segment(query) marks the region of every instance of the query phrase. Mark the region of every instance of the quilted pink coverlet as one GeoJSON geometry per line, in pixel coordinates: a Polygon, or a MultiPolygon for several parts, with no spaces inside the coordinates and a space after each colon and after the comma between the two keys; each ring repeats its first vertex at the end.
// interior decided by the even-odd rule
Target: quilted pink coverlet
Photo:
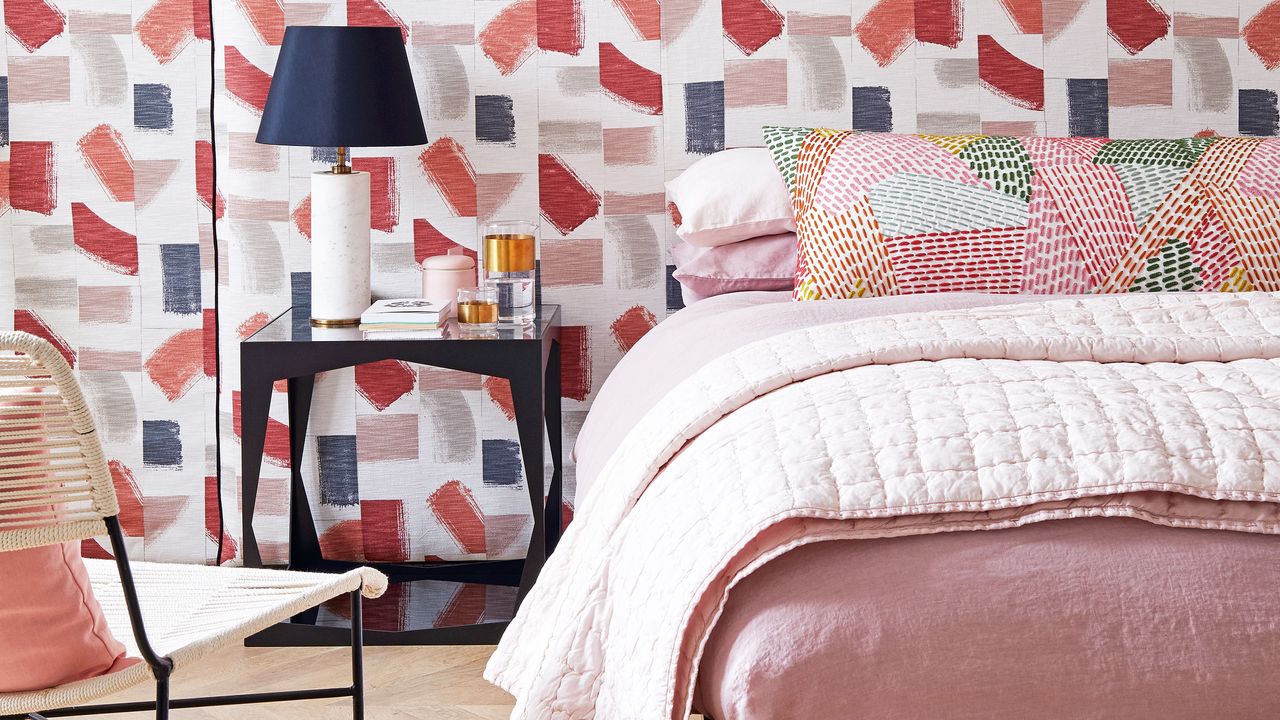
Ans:
{"type": "Polygon", "coordinates": [[[730,587],[782,552],[817,541],[1002,528],[1076,516],[1127,516],[1165,525],[1280,534],[1280,298],[1255,295],[1107,297],[904,315],[808,328],[750,345],[704,366],[651,409],[614,454],[487,668],[486,677],[516,696],[515,718],[669,718],[688,712],[692,673],[730,587]]]}

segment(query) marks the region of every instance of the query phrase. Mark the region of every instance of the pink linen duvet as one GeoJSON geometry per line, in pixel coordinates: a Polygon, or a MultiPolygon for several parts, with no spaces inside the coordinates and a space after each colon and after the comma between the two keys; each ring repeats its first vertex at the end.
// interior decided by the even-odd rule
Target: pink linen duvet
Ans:
{"type": "Polygon", "coordinates": [[[688,710],[694,669],[729,588],[786,550],[823,540],[886,537],[1009,527],[1062,518],[1123,515],[1167,526],[1280,534],[1280,465],[1276,458],[1280,391],[1280,300],[1266,293],[1209,297],[1167,296],[1089,298],[895,316],[809,327],[751,344],[706,365],[654,405],[609,460],[558,550],[492,660],[486,676],[517,696],[516,717],[667,718],[688,710]]]}

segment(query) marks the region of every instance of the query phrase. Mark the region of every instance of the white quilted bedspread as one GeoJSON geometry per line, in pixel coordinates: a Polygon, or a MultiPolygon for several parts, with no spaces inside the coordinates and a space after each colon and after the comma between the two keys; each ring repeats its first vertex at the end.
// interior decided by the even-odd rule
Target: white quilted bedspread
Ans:
{"type": "Polygon", "coordinates": [[[732,585],[765,562],[801,544],[820,540],[997,528],[1056,518],[1105,515],[1138,517],[1161,524],[1280,534],[1280,295],[1250,294],[1115,296],[886,317],[820,326],[770,338],[715,360],[675,389],[642,420],[612,458],[494,654],[485,676],[517,697],[513,718],[669,719],[687,714],[698,655],[732,585]]]}

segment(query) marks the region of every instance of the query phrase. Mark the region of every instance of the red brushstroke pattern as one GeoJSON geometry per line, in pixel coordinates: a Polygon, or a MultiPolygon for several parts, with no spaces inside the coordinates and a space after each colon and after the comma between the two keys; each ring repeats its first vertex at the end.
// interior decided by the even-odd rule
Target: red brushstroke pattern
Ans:
{"type": "Polygon", "coordinates": [[[483,381],[482,386],[490,400],[496,405],[508,421],[514,421],[515,417],[514,401],[509,380],[500,377],[486,376],[483,381]]]}
{"type": "Polygon", "coordinates": [[[413,390],[416,380],[416,375],[408,364],[398,360],[386,360],[359,365],[355,369],[356,390],[378,411],[383,411],[397,400],[413,390]]]}
{"type": "Polygon", "coordinates": [[[633,27],[640,39],[645,40],[661,40],[661,12],[659,0],[612,0],[633,27]]]}
{"type": "Polygon", "coordinates": [[[43,0],[8,0],[4,6],[5,23],[9,33],[28,53],[36,51],[53,38],[63,33],[66,27],[66,16],[55,6],[43,0]]]}
{"type": "Polygon", "coordinates": [[[285,9],[279,0],[235,0],[237,4],[248,20],[253,29],[266,45],[278,46],[282,43],[286,20],[285,9]]]}
{"type": "Polygon", "coordinates": [[[224,54],[225,60],[225,84],[228,93],[245,107],[260,114],[264,109],[271,81],[270,75],[252,63],[234,46],[226,46],[224,54]]]}
{"type": "Polygon", "coordinates": [[[420,164],[429,181],[440,193],[455,215],[462,217],[474,217],[477,213],[476,173],[462,146],[453,138],[445,136],[438,139],[423,150],[419,157],[420,164]]]}
{"type": "Polygon", "coordinates": [[[465,553],[472,554],[482,554],[486,552],[486,542],[483,516],[470,489],[457,480],[449,480],[429,496],[428,503],[431,510],[441,524],[451,535],[465,553]]]}
{"type": "Polygon", "coordinates": [[[370,173],[371,205],[371,229],[391,233],[399,223],[400,199],[396,179],[396,168],[394,159],[390,157],[364,157],[352,159],[351,165],[354,170],[370,173]]]}
{"type": "Polygon", "coordinates": [[[1016,57],[989,35],[978,35],[978,56],[979,78],[982,83],[1014,104],[1024,108],[1039,110],[1044,110],[1044,81],[1043,70],[1016,57]]]}
{"type": "Polygon", "coordinates": [[[445,607],[438,615],[434,623],[434,627],[451,627],[472,625],[481,621],[485,612],[487,601],[486,586],[474,582],[460,585],[445,607]]]}
{"type": "Polygon", "coordinates": [[[963,38],[963,11],[960,0],[915,0],[914,17],[916,39],[921,42],[936,44],[952,48],[958,47],[963,38]]]}
{"type": "Polygon", "coordinates": [[[1109,34],[1131,55],[1135,55],[1167,34],[1171,23],[1171,18],[1163,9],[1152,0],[1108,0],[1106,4],[1109,34]]]}
{"type": "MultiPolygon", "coordinates": [[[[288,426],[281,422],[269,417],[267,423],[267,428],[264,446],[264,460],[271,465],[284,468],[290,467],[290,444],[288,430],[288,426]]],[[[238,438],[242,438],[242,392],[236,389],[232,394],[233,424],[234,435],[238,438]]]]}
{"type": "MultiPolygon", "coordinates": [[[[194,6],[200,4],[198,0],[158,0],[139,19],[135,25],[135,34],[140,43],[151,52],[161,64],[167,64],[177,57],[190,43],[196,35],[194,6]]],[[[201,12],[201,32],[206,35],[210,34],[205,17],[207,10],[201,12]]]]}
{"type": "Polygon", "coordinates": [[[213,308],[204,308],[202,312],[203,352],[203,370],[206,377],[216,378],[218,370],[217,345],[217,310],[213,308]]]}
{"type": "Polygon", "coordinates": [[[246,339],[270,322],[271,317],[267,312],[259,311],[246,318],[241,324],[237,326],[236,333],[237,339],[241,341],[246,339]]]}
{"type": "Polygon", "coordinates": [[[538,45],[538,0],[518,0],[499,11],[479,33],[478,42],[482,51],[495,65],[503,76],[510,75],[530,57],[538,45]]]}
{"type": "Polygon", "coordinates": [[[1280,0],[1273,0],[1248,21],[1242,32],[1242,36],[1247,46],[1268,70],[1275,70],[1280,67],[1280,0]]]}
{"type": "Polygon", "coordinates": [[[107,124],[100,124],[89,131],[77,142],[77,146],[87,165],[112,198],[117,201],[130,202],[134,201],[134,162],[120,132],[107,124]]]}
{"type": "Polygon", "coordinates": [[[131,470],[119,460],[108,460],[108,468],[120,509],[119,516],[122,528],[126,536],[135,537],[143,537],[145,532],[145,523],[142,496],[135,478],[131,470]]]}
{"type": "Polygon", "coordinates": [[[79,250],[113,271],[124,275],[137,276],[139,268],[137,240],[135,235],[126,232],[106,222],[84,203],[72,202],[72,220],[74,243],[79,250]]]}
{"type": "Polygon", "coordinates": [[[365,560],[377,562],[403,562],[408,560],[408,541],[406,530],[404,504],[402,500],[362,500],[360,504],[362,540],[365,560]]]}
{"type": "Polygon", "coordinates": [[[862,46],[876,61],[882,67],[888,66],[902,54],[915,40],[914,0],[879,0],[854,28],[854,34],[862,46]]]}
{"type": "Polygon", "coordinates": [[[299,203],[290,214],[290,218],[299,233],[309,240],[311,239],[311,221],[312,217],[311,200],[311,195],[307,194],[299,203]]]}
{"type": "Polygon", "coordinates": [[[360,519],[351,519],[338,522],[320,534],[319,540],[323,557],[331,558],[341,558],[355,560],[365,560],[363,546],[363,532],[360,519]]]}
{"type": "Polygon", "coordinates": [[[24,210],[50,216],[56,206],[56,169],[53,142],[12,141],[10,145],[10,205],[16,210],[24,210]]]}
{"type": "Polygon", "coordinates": [[[598,215],[601,207],[601,197],[558,157],[550,154],[539,154],[539,201],[541,214],[562,234],[566,235],[588,220],[598,215]]]}
{"type": "Polygon", "coordinates": [[[404,41],[408,42],[409,29],[406,23],[380,0],[347,0],[347,22],[348,26],[399,27],[404,41]]]}
{"type": "Polygon", "coordinates": [[[422,263],[425,258],[440,255],[445,255],[451,250],[461,248],[464,255],[478,261],[477,251],[463,246],[447,237],[426,219],[422,218],[415,218],[413,222],[414,252],[415,262],[422,263]]]}
{"type": "Polygon", "coordinates": [[[726,37],[732,42],[746,55],[752,55],[771,40],[781,35],[784,24],[783,15],[767,0],[721,0],[723,30],[726,37]]]}
{"type": "Polygon", "coordinates": [[[657,325],[657,317],[645,307],[638,305],[628,309],[612,322],[610,326],[611,333],[620,351],[626,353],[650,330],[657,325]]]}
{"type": "MultiPolygon", "coordinates": [[[[221,522],[219,510],[218,478],[214,476],[205,476],[204,492],[205,526],[206,536],[211,542],[217,543],[221,522]]],[[[235,558],[238,552],[238,546],[231,534],[224,529],[221,534],[222,545],[220,554],[215,560],[215,564],[220,565],[235,558]]]]}
{"type": "Polygon", "coordinates": [[[584,45],[584,22],[580,0],[537,0],[537,44],[540,49],[575,56],[579,55],[584,45]]]}
{"type": "Polygon", "coordinates": [[[179,331],[160,344],[144,363],[144,368],[153,384],[158,387],[171,403],[186,394],[196,383],[205,372],[205,332],[202,328],[179,331]]]}
{"type": "Polygon", "coordinates": [[[215,219],[221,219],[225,213],[225,200],[220,192],[216,192],[216,210],[215,206],[215,192],[213,174],[214,161],[212,144],[206,140],[197,140],[195,145],[196,179],[197,196],[200,202],[207,208],[214,210],[215,219]]]}
{"type": "Polygon", "coordinates": [[[609,95],[639,111],[651,115],[661,115],[663,107],[662,75],[636,63],[626,56],[611,43],[599,43],[599,75],[601,86],[609,95]]]}
{"type": "Polygon", "coordinates": [[[64,339],[31,310],[15,309],[14,314],[13,329],[17,331],[26,332],[42,338],[51,343],[65,359],[73,369],[76,365],[76,353],[64,339]]]}
{"type": "Polygon", "coordinates": [[[561,356],[562,388],[562,397],[584,401],[592,390],[592,366],[590,336],[590,329],[585,326],[564,326],[561,330],[562,351],[561,356]]]}
{"type": "Polygon", "coordinates": [[[1021,34],[1041,34],[1043,30],[1043,0],[1000,0],[1021,34]]]}
{"type": "Polygon", "coordinates": [[[212,24],[210,3],[200,0],[192,0],[193,11],[193,34],[196,39],[208,41],[212,41],[212,24]]]}

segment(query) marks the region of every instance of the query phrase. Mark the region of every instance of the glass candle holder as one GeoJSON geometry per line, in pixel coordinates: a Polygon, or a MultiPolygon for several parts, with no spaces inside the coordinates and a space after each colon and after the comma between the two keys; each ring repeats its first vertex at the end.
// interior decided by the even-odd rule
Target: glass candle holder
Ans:
{"type": "Polygon", "coordinates": [[[499,322],[523,324],[534,322],[537,310],[535,304],[536,290],[537,224],[526,221],[501,221],[486,224],[483,229],[484,251],[484,281],[495,288],[498,294],[499,322]]]}
{"type": "Polygon", "coordinates": [[[498,292],[494,287],[485,286],[473,288],[462,288],[457,291],[456,314],[458,323],[462,329],[491,328],[496,326],[499,321],[499,311],[498,292]]]}

